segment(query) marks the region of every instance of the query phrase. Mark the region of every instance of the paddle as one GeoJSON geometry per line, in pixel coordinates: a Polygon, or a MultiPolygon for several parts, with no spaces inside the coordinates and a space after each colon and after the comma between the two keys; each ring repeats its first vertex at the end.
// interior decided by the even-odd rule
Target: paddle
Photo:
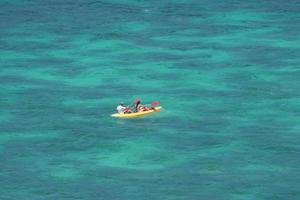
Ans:
{"type": "Polygon", "coordinates": [[[151,107],[150,105],[149,109],[155,110],[155,107],[159,105],[159,102],[157,101],[153,101],[155,102],[152,102],[151,107]]]}
{"type": "Polygon", "coordinates": [[[159,105],[159,102],[157,101],[155,101],[150,104],[145,104],[145,106],[147,106],[154,107],[159,105]]]}
{"type": "Polygon", "coordinates": [[[124,109],[124,113],[128,113],[126,112],[130,111],[131,107],[130,109],[130,106],[128,106],[124,109]]]}
{"type": "Polygon", "coordinates": [[[153,101],[155,102],[152,102],[151,106],[154,107],[159,105],[159,102],[157,101],[153,101]]]}

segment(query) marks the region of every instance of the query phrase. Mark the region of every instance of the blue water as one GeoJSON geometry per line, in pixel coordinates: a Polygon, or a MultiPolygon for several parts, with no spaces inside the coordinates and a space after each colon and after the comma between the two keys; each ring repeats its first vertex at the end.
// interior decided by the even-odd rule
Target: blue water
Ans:
{"type": "Polygon", "coordinates": [[[83,0],[70,1],[14,0],[0,0],[0,200],[64,200],[68,199],[93,200],[135,200],[188,200],[204,199],[213,200],[296,200],[300,199],[300,124],[300,2],[295,0],[211,1],[204,0],[166,1],[108,0],[97,1],[83,0]],[[159,101],[163,111],[144,118],[125,120],[110,117],[121,100],[130,105],[137,96],[145,103],[159,101]]]}

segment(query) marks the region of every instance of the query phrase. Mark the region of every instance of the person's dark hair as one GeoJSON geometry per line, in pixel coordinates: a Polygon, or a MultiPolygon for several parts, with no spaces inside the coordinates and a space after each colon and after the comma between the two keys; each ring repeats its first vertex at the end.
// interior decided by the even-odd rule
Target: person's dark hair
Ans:
{"type": "Polygon", "coordinates": [[[138,101],[137,101],[135,106],[135,110],[137,113],[138,109],[138,105],[142,102],[138,101]]]}

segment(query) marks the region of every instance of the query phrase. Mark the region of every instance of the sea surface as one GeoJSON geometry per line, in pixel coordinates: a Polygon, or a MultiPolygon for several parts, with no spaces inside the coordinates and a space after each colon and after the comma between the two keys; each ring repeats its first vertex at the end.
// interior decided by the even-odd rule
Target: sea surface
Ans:
{"type": "Polygon", "coordinates": [[[300,200],[300,0],[167,0],[161,1],[115,0],[0,0],[0,200],[300,200]],[[145,105],[157,100],[164,109],[160,112],[144,118],[125,120],[110,117],[121,100],[130,106],[135,98],[140,98],[145,105]]]}

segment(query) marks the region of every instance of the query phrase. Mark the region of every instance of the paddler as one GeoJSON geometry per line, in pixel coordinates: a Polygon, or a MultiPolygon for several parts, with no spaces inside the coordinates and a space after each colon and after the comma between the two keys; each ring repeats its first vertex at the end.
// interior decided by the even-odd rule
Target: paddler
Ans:
{"type": "Polygon", "coordinates": [[[135,112],[145,111],[148,110],[145,105],[143,105],[141,104],[141,100],[138,98],[134,100],[134,104],[135,112]]]}
{"type": "Polygon", "coordinates": [[[119,114],[131,113],[130,108],[129,106],[125,107],[124,104],[124,103],[122,100],[119,105],[118,105],[116,109],[119,114]]]}

